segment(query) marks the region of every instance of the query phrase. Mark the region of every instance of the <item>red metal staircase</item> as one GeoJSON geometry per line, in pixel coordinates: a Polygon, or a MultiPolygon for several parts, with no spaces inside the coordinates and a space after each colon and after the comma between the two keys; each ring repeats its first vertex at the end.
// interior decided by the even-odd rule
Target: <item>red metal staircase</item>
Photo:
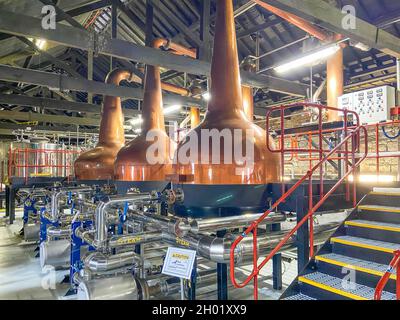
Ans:
{"type": "Polygon", "coordinates": [[[282,195],[259,219],[255,221],[233,242],[230,252],[230,277],[233,284],[236,288],[243,288],[252,281],[254,288],[254,299],[258,299],[258,278],[261,270],[298,230],[308,221],[310,238],[309,241],[310,257],[313,257],[314,240],[313,235],[313,215],[338,188],[342,183],[346,184],[346,198],[350,199],[352,193],[354,208],[357,202],[356,195],[356,183],[352,183],[352,190],[350,190],[350,184],[349,179],[351,174],[356,182],[357,169],[367,156],[368,152],[368,136],[367,129],[360,124],[358,115],[354,112],[325,106],[317,104],[305,103],[291,105],[271,108],[267,114],[266,128],[270,128],[270,118],[273,113],[280,112],[280,145],[279,149],[274,149],[269,143],[267,138],[267,146],[270,151],[281,154],[281,175],[283,180],[284,174],[284,158],[287,153],[291,154],[299,152],[317,153],[320,161],[315,165],[298,181],[289,190],[285,192],[285,186],[282,182],[282,195]],[[288,232],[274,249],[258,264],[259,258],[257,252],[257,229],[267,216],[276,209],[290,197],[298,187],[308,182],[309,202],[308,212],[304,217],[293,229],[288,232]],[[311,149],[297,148],[285,148],[285,111],[297,107],[312,108],[316,109],[319,115],[318,130],[318,148],[311,149]],[[324,129],[322,121],[324,110],[339,112],[343,113],[343,139],[331,150],[323,148],[323,135],[324,129]],[[236,280],[235,273],[235,250],[242,240],[251,233],[253,240],[253,268],[251,273],[244,281],[240,283],[236,280]],[[345,171],[340,179],[327,191],[324,190],[323,171],[323,167],[329,160],[332,156],[337,154],[345,162],[345,171]],[[319,175],[320,189],[319,200],[315,205],[313,202],[313,191],[312,186],[313,178],[318,171],[319,175]],[[361,150],[361,140],[364,140],[364,150],[361,150]],[[348,123],[352,123],[351,127],[348,123]]]}

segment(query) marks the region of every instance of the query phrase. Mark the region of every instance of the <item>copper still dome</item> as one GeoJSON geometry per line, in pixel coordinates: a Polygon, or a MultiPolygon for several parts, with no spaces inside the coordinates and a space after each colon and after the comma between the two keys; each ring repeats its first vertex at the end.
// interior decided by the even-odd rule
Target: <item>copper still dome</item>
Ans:
{"type": "Polygon", "coordinates": [[[115,179],[121,181],[160,181],[165,180],[165,175],[171,172],[172,157],[174,150],[174,144],[165,131],[160,71],[160,67],[148,65],[146,68],[146,72],[144,90],[144,97],[142,107],[142,122],[140,135],[131,141],[119,151],[115,163],[115,179]],[[149,152],[155,141],[146,138],[148,134],[157,137],[157,144],[164,146],[157,153],[149,152]]]}
{"type": "MultiPolygon", "coordinates": [[[[244,112],[240,77],[238,56],[232,0],[217,0],[217,13],[211,75],[211,98],[208,105],[208,110],[203,121],[194,129],[190,131],[185,140],[180,143],[175,154],[174,165],[175,177],[191,176],[190,183],[199,184],[262,184],[280,181],[280,167],[278,154],[272,154],[266,147],[266,134],[264,130],[249,121],[244,112]],[[246,150],[246,143],[254,143],[253,170],[241,162],[234,159],[231,163],[223,159],[227,158],[223,138],[218,150],[213,150],[209,142],[202,143],[202,129],[216,129],[220,132],[225,129],[229,130],[234,137],[234,129],[239,129],[242,133],[242,138],[238,144],[242,143],[242,150],[246,150]],[[196,159],[189,163],[182,161],[181,150],[191,150],[190,159],[196,159]],[[197,150],[190,149],[189,145],[194,144],[191,140],[192,135],[197,136],[197,150]],[[213,156],[219,156],[220,164],[211,163],[213,156]],[[246,136],[246,130],[253,131],[253,136],[246,136]],[[209,144],[209,150],[202,149],[203,144],[209,144]],[[208,163],[203,160],[208,158],[208,163]]],[[[231,146],[231,153],[235,147],[230,140],[231,146]]]]}
{"type": "MultiPolygon", "coordinates": [[[[125,143],[124,128],[124,120],[121,105],[121,97],[105,96],[102,112],[100,127],[99,138],[97,145],[94,149],[82,153],[77,159],[74,164],[75,175],[78,180],[108,180],[113,179],[114,173],[114,164],[115,158],[118,152],[125,143]]],[[[131,72],[123,69],[115,69],[109,73],[106,79],[106,83],[110,84],[119,85],[120,81],[126,80],[130,81],[133,76],[131,72]]]]}

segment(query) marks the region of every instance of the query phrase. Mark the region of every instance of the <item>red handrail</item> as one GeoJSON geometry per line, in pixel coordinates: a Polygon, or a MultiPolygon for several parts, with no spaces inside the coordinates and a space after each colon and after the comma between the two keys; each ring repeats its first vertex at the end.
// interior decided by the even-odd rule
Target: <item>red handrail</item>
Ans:
{"type": "MultiPolygon", "coordinates": [[[[284,184],[282,184],[282,196],[258,219],[251,224],[232,244],[230,250],[230,277],[233,284],[236,288],[242,288],[248,284],[253,278],[254,282],[254,298],[258,299],[258,276],[260,271],[268,262],[285,244],[299,228],[303,226],[306,221],[310,219],[310,256],[314,256],[313,247],[313,215],[333,192],[348,178],[351,173],[356,174],[356,170],[368,155],[368,133],[366,127],[359,125],[358,116],[356,113],[355,115],[358,125],[354,130],[349,131],[347,125],[347,113],[350,111],[327,107],[320,105],[310,104],[319,108],[320,118],[319,124],[320,138],[319,149],[312,150],[312,152],[318,152],[320,157],[319,163],[313,167],[297,182],[286,192],[284,192],[284,184]],[[279,243],[258,266],[257,245],[257,227],[267,216],[290,196],[305,180],[309,180],[309,211],[302,219],[279,243]],[[344,112],[345,114],[345,126],[344,124],[345,137],[340,143],[327,154],[323,156],[322,147],[322,108],[344,112]],[[328,192],[324,194],[322,183],[322,165],[329,160],[333,153],[345,153],[347,165],[348,168],[348,157],[351,153],[351,158],[352,162],[350,170],[347,168],[345,173],[328,192]],[[237,282],[235,276],[235,251],[238,245],[251,231],[253,234],[253,269],[250,275],[241,283],[237,282]],[[320,169],[320,200],[313,206],[312,195],[312,176],[317,169],[320,169]],[[356,161],[356,152],[360,152],[360,139],[362,131],[364,135],[364,144],[365,151],[363,156],[356,161]],[[351,151],[348,150],[348,145],[351,141],[351,151]]],[[[281,141],[279,150],[273,150],[268,144],[268,149],[272,152],[281,152],[283,160],[285,151],[294,152],[299,150],[292,149],[284,150],[284,128],[283,117],[284,109],[294,107],[292,106],[281,106],[274,109],[281,109],[281,141]]],[[[356,194],[355,183],[353,183],[353,205],[356,206],[356,194]]],[[[269,120],[272,110],[267,113],[267,128],[269,128],[269,120]]],[[[350,190],[349,184],[346,189],[346,195],[350,190]]],[[[303,105],[311,105],[309,104],[300,104],[303,105]]]]}
{"type": "Polygon", "coordinates": [[[400,301],[400,250],[398,250],[393,253],[394,256],[387,270],[378,283],[376,287],[374,298],[376,300],[381,300],[381,295],[382,297],[383,290],[387,284],[391,276],[393,271],[396,270],[396,299],[400,301]]]}

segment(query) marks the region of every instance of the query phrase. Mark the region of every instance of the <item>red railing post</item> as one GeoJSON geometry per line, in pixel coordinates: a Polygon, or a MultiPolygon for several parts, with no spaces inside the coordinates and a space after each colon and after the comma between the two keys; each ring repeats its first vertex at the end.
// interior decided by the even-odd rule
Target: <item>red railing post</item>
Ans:
{"type": "Polygon", "coordinates": [[[375,290],[374,299],[377,300],[381,300],[382,294],[384,289],[392,274],[392,271],[396,270],[396,300],[400,300],[400,267],[400,250],[398,250],[393,253],[393,258],[390,263],[387,270],[381,278],[378,283],[375,290]]]}
{"type": "Polygon", "coordinates": [[[257,226],[255,226],[253,230],[253,264],[254,284],[254,299],[257,300],[258,300],[258,257],[257,238],[257,226]]]}
{"type": "MultiPolygon", "coordinates": [[[[285,107],[281,106],[280,111],[281,119],[280,117],[281,131],[281,143],[280,147],[281,153],[281,172],[282,186],[281,191],[283,195],[285,192],[285,184],[284,177],[285,173],[284,166],[284,159],[285,153],[284,155],[285,145],[285,141],[284,134],[285,136],[284,119],[284,108],[285,107]]],[[[265,129],[268,130],[269,128],[265,129]]]]}
{"type": "Polygon", "coordinates": [[[400,300],[400,263],[397,264],[396,273],[396,299],[399,300],[400,300]]]}

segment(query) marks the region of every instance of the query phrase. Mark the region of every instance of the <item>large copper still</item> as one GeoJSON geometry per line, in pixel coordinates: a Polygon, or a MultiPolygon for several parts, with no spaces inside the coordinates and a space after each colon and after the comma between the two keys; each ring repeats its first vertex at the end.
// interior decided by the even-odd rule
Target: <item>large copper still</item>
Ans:
{"type": "MultiPolygon", "coordinates": [[[[171,155],[175,149],[174,144],[165,131],[162,95],[162,89],[160,73],[160,68],[156,66],[147,65],[146,70],[144,90],[144,97],[142,107],[142,123],[140,135],[123,147],[118,154],[115,163],[115,179],[119,181],[164,181],[166,174],[171,172],[172,168],[172,162],[171,155]],[[153,151],[156,143],[161,146],[156,153],[153,151]],[[148,139],[148,135],[154,137],[148,139]]],[[[160,46],[159,38],[153,42],[155,47],[160,46]]]]}
{"type": "MultiPolygon", "coordinates": [[[[97,146],[93,149],[86,152],[82,153],[74,163],[75,175],[78,180],[109,180],[113,179],[114,173],[114,164],[115,158],[118,152],[125,143],[124,128],[124,119],[121,106],[121,97],[106,96],[104,101],[100,126],[99,139],[97,146]]],[[[133,77],[132,72],[121,69],[115,69],[109,73],[106,79],[106,83],[117,85],[124,80],[130,81],[133,77]]]]}
{"type": "MultiPolygon", "coordinates": [[[[217,0],[217,13],[211,75],[211,97],[204,120],[195,129],[191,130],[184,141],[179,144],[175,157],[176,164],[174,166],[175,175],[182,181],[191,176],[187,181],[196,184],[264,184],[270,182],[276,182],[280,180],[280,168],[278,156],[269,152],[266,147],[266,135],[264,130],[250,122],[244,113],[241,86],[236,36],[232,0],[217,0]],[[225,141],[221,140],[219,150],[213,150],[210,142],[208,150],[204,151],[202,147],[202,129],[210,130],[217,129],[219,133],[228,128],[233,138],[235,129],[239,129],[242,133],[242,150],[246,150],[246,143],[254,143],[253,170],[244,164],[236,161],[231,154],[232,162],[226,161],[225,141]],[[189,163],[182,161],[181,150],[190,150],[191,154],[190,158],[196,160],[189,163]],[[190,149],[188,145],[194,145],[191,139],[193,135],[197,136],[197,150],[190,149]],[[220,164],[212,164],[213,152],[218,152],[220,164]],[[253,131],[253,137],[245,135],[247,130],[253,131]],[[208,163],[205,163],[204,159],[208,159],[208,163]]],[[[232,142],[231,148],[231,153],[235,147],[232,142]]]]}

